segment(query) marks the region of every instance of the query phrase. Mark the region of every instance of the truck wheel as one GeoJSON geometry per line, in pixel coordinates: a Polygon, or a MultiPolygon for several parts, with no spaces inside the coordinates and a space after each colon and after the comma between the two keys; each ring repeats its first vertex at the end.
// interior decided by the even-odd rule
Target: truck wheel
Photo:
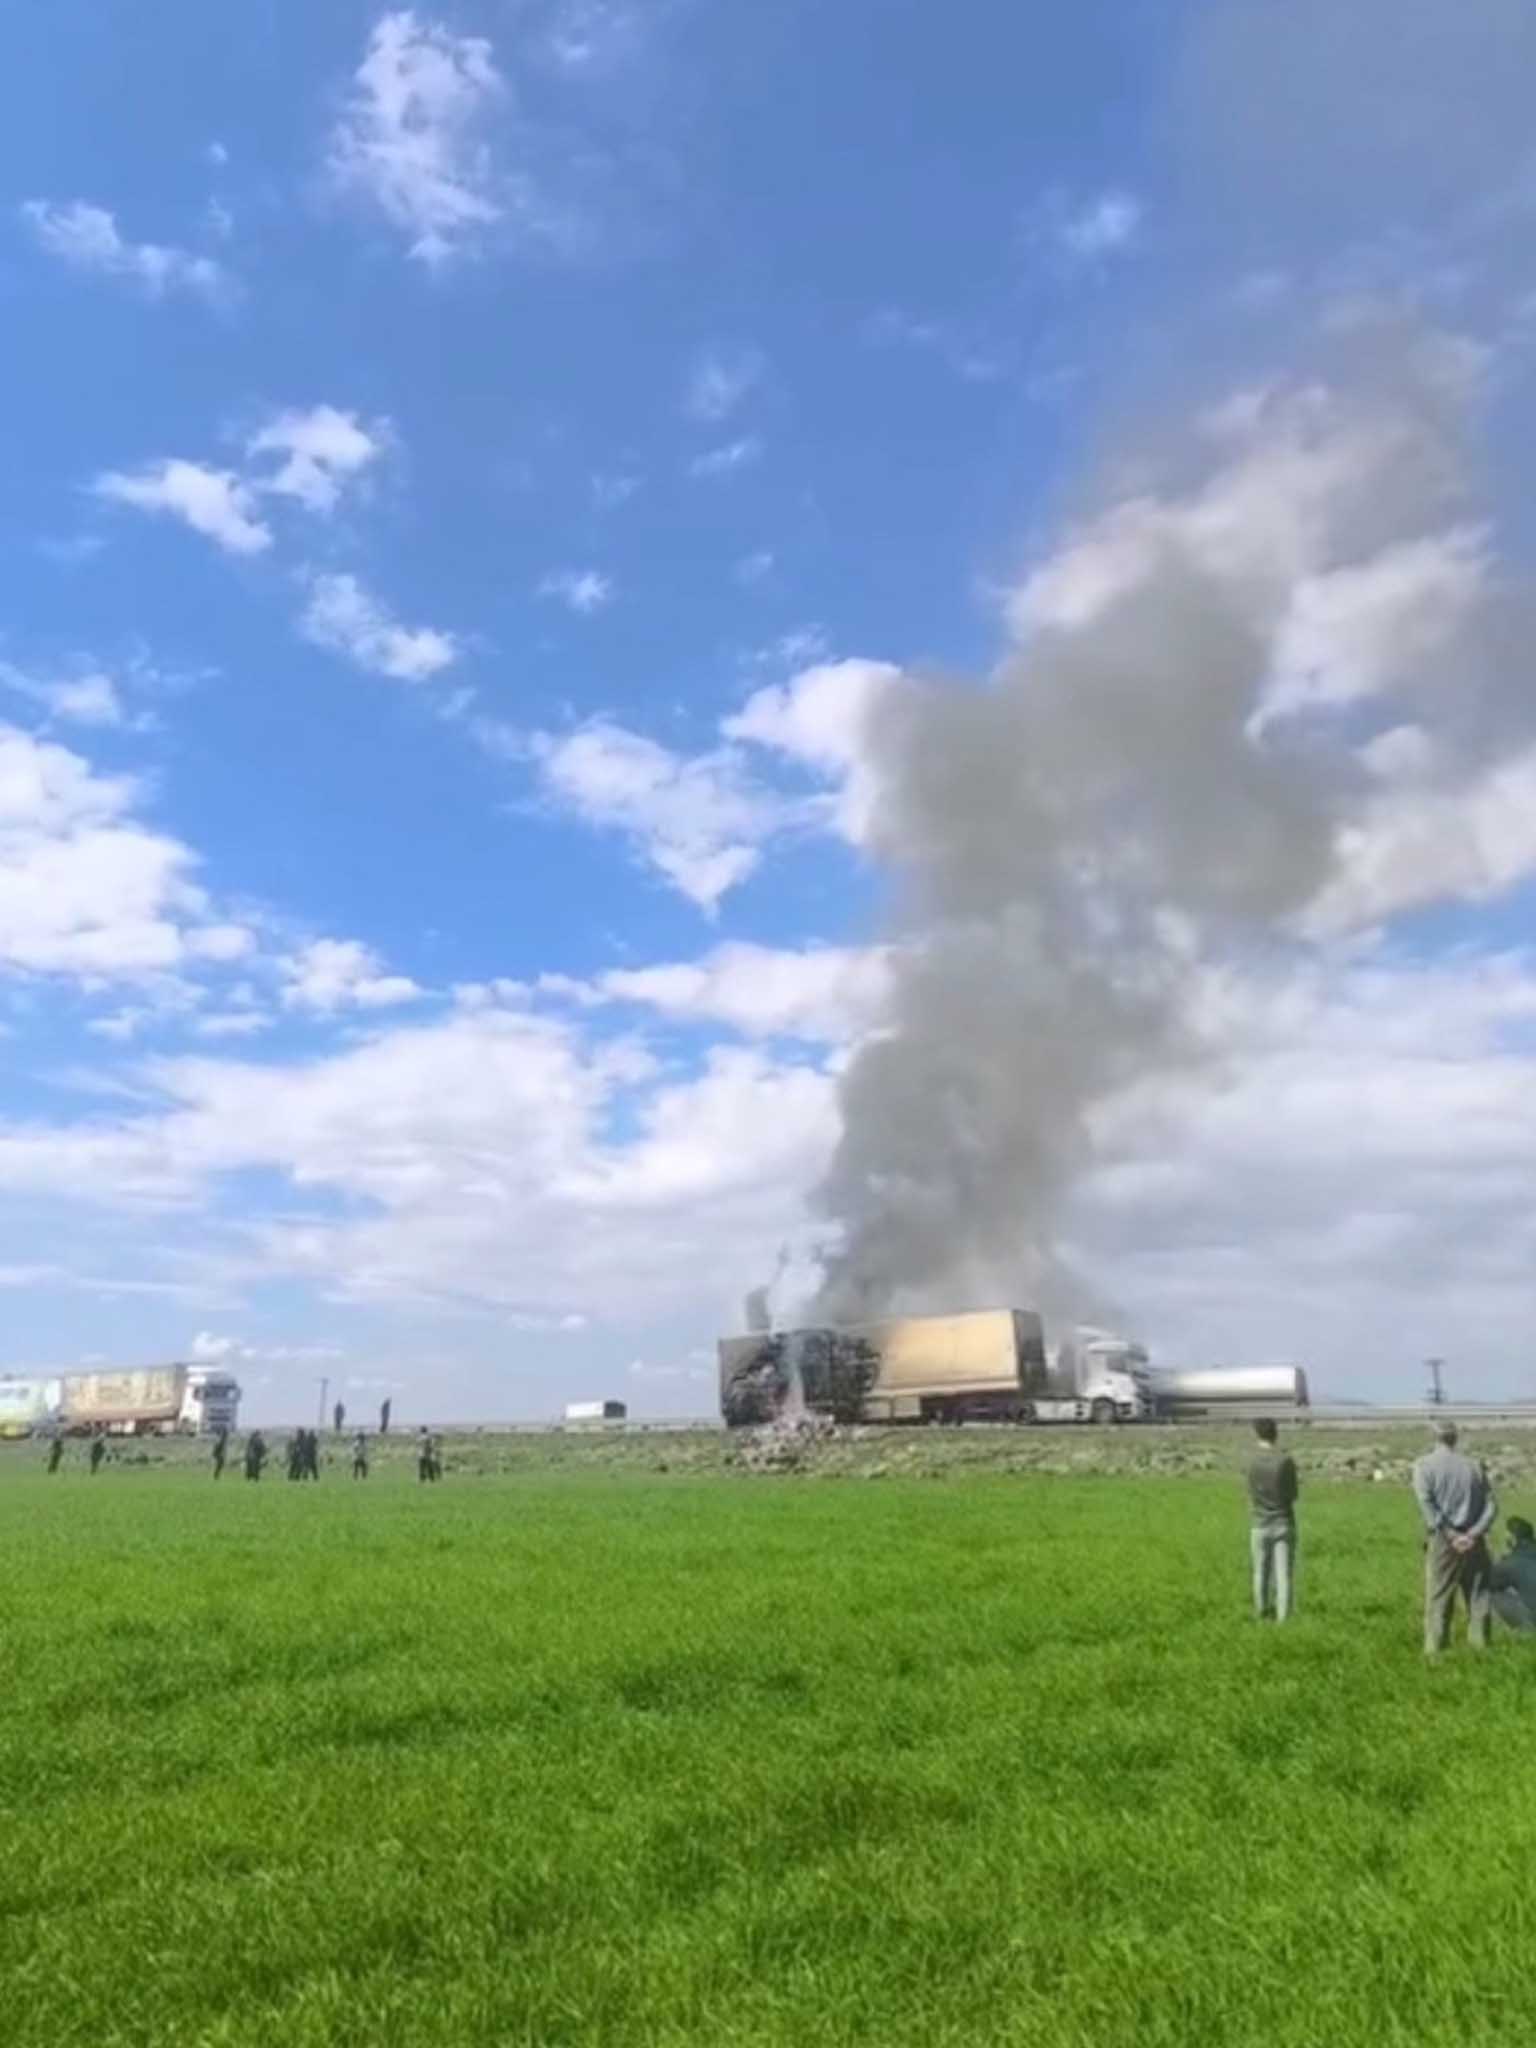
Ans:
{"type": "Polygon", "coordinates": [[[1033,1402],[1027,1400],[1019,1404],[1014,1419],[1019,1423],[1025,1425],[1033,1424],[1036,1420],[1036,1410],[1033,1402]]]}
{"type": "Polygon", "coordinates": [[[1090,1411],[1090,1419],[1097,1426],[1113,1425],[1118,1419],[1115,1404],[1110,1400],[1101,1398],[1093,1401],[1090,1411]]]}

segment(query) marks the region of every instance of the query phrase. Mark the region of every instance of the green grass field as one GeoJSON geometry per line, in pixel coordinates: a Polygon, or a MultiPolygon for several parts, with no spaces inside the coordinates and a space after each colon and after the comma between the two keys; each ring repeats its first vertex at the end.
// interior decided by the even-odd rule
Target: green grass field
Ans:
{"type": "Polygon", "coordinates": [[[454,1472],[435,1490],[385,1468],[367,1486],[213,1483],[186,1462],[42,1477],[33,1450],[0,1451],[0,2034],[9,2048],[474,2044],[802,2044],[1342,2045],[1521,2044],[1536,2034],[1536,1659],[1509,1642],[1426,1669],[1419,1651],[1416,1522],[1400,1486],[1314,1485],[1304,1505],[1303,1615],[1284,1633],[1247,1620],[1243,1515],[1230,1476],[887,1478],[880,1486],[601,1470],[454,1472]]]}

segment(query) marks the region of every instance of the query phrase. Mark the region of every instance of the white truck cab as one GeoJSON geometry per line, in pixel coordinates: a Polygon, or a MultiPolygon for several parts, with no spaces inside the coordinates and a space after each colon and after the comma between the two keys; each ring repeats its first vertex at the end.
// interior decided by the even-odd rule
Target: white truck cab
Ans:
{"type": "Polygon", "coordinates": [[[196,1435],[209,1435],[223,1429],[233,1433],[237,1427],[241,1389],[237,1380],[227,1371],[217,1368],[193,1368],[188,1371],[176,1425],[178,1432],[196,1435]]]}
{"type": "Polygon", "coordinates": [[[1081,1421],[1103,1425],[1152,1419],[1157,1409],[1147,1349],[1137,1342],[1094,1327],[1080,1326],[1057,1350],[1050,1363],[1049,1377],[1057,1391],[1053,1398],[1034,1403],[1035,1419],[1042,1421],[1081,1421]]]}
{"type": "Polygon", "coordinates": [[[1078,1343],[1079,1398],[1086,1403],[1090,1420],[1102,1423],[1151,1419],[1156,1409],[1148,1352],[1142,1344],[1104,1332],[1082,1331],[1078,1343]]]}

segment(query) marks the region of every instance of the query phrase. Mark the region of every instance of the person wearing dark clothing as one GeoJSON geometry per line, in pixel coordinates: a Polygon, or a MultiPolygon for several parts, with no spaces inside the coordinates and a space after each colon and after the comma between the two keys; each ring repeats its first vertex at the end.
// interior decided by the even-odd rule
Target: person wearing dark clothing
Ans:
{"type": "Polygon", "coordinates": [[[392,1400],[387,1397],[381,1402],[379,1432],[383,1436],[389,1433],[392,1409],[392,1400]]]}
{"type": "Polygon", "coordinates": [[[1437,1448],[1418,1460],[1413,1469],[1413,1486],[1425,1528],[1425,1652],[1437,1657],[1448,1645],[1454,1604],[1459,1591],[1468,1609],[1468,1644],[1477,1650],[1488,1647],[1491,1612],[1491,1562],[1486,1539],[1497,1515],[1497,1504],[1484,1466],[1457,1451],[1458,1429],[1448,1420],[1436,1427],[1437,1448]]]}
{"type": "Polygon", "coordinates": [[[1300,1488],[1294,1459],[1279,1447],[1276,1423],[1267,1417],[1254,1423],[1260,1446],[1247,1469],[1247,1486],[1251,1515],[1250,1545],[1254,1610],[1258,1618],[1286,1621],[1294,1608],[1296,1536],[1295,1507],[1300,1488]]]}
{"type": "Polygon", "coordinates": [[[432,1477],[431,1439],[427,1429],[424,1424],[418,1431],[417,1444],[418,1479],[420,1483],[428,1483],[432,1477]]]}
{"type": "Polygon", "coordinates": [[[368,1477],[369,1466],[367,1441],[365,1433],[360,1430],[354,1436],[352,1447],[352,1475],[355,1479],[364,1479],[368,1477]]]}
{"type": "Polygon", "coordinates": [[[244,1471],[246,1479],[253,1482],[259,1481],[268,1453],[264,1438],[259,1430],[252,1433],[247,1441],[244,1454],[244,1471]]]}
{"type": "Polygon", "coordinates": [[[64,1454],[64,1440],[62,1434],[55,1434],[50,1447],[46,1469],[50,1475],[56,1473],[60,1467],[64,1454]]]}
{"type": "Polygon", "coordinates": [[[338,1399],[334,1407],[333,1414],[335,1435],[339,1436],[343,1433],[346,1411],[344,1403],[338,1399]]]}
{"type": "Polygon", "coordinates": [[[1506,1525],[1510,1543],[1504,1555],[1493,1563],[1491,1575],[1492,1603],[1495,1616],[1512,1631],[1527,1636],[1536,1634],[1536,1530],[1526,1518],[1511,1516],[1506,1525]]]}
{"type": "Polygon", "coordinates": [[[319,1461],[319,1434],[317,1430],[304,1431],[304,1453],[301,1477],[318,1481],[320,1476],[319,1461]]]}
{"type": "Polygon", "coordinates": [[[91,1474],[96,1474],[104,1461],[107,1453],[107,1446],[105,1438],[97,1434],[92,1443],[89,1462],[91,1474]]]}
{"type": "Polygon", "coordinates": [[[304,1448],[302,1431],[295,1431],[288,1440],[285,1449],[286,1475],[290,1482],[301,1480],[303,1470],[304,1448]]]}
{"type": "Polygon", "coordinates": [[[212,1455],[213,1475],[216,1481],[221,1478],[226,1464],[228,1453],[228,1430],[222,1427],[215,1433],[212,1455]]]}

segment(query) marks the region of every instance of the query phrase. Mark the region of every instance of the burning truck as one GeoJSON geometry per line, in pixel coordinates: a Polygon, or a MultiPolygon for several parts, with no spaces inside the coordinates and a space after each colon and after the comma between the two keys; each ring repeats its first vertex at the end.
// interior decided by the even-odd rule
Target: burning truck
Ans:
{"type": "Polygon", "coordinates": [[[1041,1317],[1032,1310],[1002,1309],[943,1315],[897,1317],[849,1325],[763,1331],[719,1340],[721,1412],[727,1426],[744,1428],[820,1415],[844,1423],[1001,1421],[1019,1423],[1081,1422],[1103,1425],[1218,1412],[1305,1407],[1309,1397],[1304,1373],[1291,1367],[1184,1373],[1156,1373],[1142,1344],[1086,1325],[1048,1352],[1041,1317]]]}

